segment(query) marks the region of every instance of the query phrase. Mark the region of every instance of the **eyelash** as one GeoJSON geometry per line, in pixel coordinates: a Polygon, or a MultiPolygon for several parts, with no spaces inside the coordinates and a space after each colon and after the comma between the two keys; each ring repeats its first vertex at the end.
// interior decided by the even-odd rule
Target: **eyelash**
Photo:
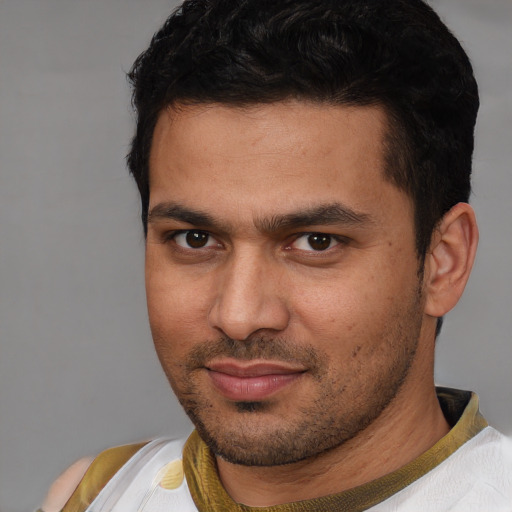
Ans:
{"type": "Polygon", "coordinates": [[[303,233],[300,233],[295,236],[292,241],[287,247],[288,250],[295,250],[316,255],[325,253],[335,248],[339,245],[343,245],[347,243],[347,239],[332,234],[320,232],[307,232],[303,233]],[[320,243],[327,242],[327,247],[322,248],[315,250],[312,246],[312,242],[311,237],[318,238],[320,243]],[[302,238],[307,239],[305,243],[309,245],[310,249],[299,249],[291,247],[292,245],[297,243],[302,238]]]}
{"type": "MultiPolygon", "coordinates": [[[[295,250],[314,255],[324,254],[340,245],[345,246],[348,242],[347,238],[328,233],[318,232],[311,231],[313,232],[304,232],[295,234],[290,242],[286,244],[285,249],[289,251],[295,250]],[[328,246],[323,249],[297,249],[291,246],[304,237],[318,237],[321,239],[328,239],[328,246]],[[335,242],[334,246],[330,245],[335,242]]],[[[189,229],[187,230],[178,230],[167,233],[164,236],[164,243],[171,241],[181,250],[188,251],[194,251],[202,249],[208,249],[222,246],[218,241],[216,245],[207,245],[196,247],[191,247],[188,241],[189,247],[184,247],[176,242],[177,237],[184,234],[193,234],[204,235],[208,237],[206,244],[210,243],[211,239],[216,240],[214,236],[207,231],[196,229],[189,229]]],[[[305,243],[311,243],[309,241],[305,243]]]]}
{"type": "MultiPolygon", "coordinates": [[[[198,247],[194,248],[195,247],[184,247],[180,245],[176,242],[176,238],[181,235],[194,234],[205,235],[207,238],[208,236],[207,243],[212,239],[216,240],[215,239],[212,234],[207,231],[196,229],[190,229],[186,230],[178,230],[167,233],[164,236],[164,243],[172,241],[179,248],[183,250],[195,250],[202,249],[209,246],[198,247]]],[[[221,245],[219,242],[217,245],[221,245]]]]}

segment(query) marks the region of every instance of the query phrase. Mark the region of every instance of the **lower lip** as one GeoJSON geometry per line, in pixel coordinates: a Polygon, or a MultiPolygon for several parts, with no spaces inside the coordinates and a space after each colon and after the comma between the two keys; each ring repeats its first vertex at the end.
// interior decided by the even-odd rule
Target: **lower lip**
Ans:
{"type": "Polygon", "coordinates": [[[269,397],[287,386],[300,377],[303,373],[277,374],[273,374],[250,377],[243,377],[235,376],[220,372],[209,370],[209,375],[215,387],[225,398],[235,401],[259,401],[269,397]]]}

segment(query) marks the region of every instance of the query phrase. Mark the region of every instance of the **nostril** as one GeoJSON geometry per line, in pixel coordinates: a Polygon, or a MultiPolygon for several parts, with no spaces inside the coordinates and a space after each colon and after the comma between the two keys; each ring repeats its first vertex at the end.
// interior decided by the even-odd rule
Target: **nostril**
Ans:
{"type": "Polygon", "coordinates": [[[224,295],[218,299],[212,307],[209,314],[209,325],[214,329],[233,339],[243,341],[259,331],[271,331],[274,333],[282,331],[287,327],[290,315],[285,304],[280,301],[276,298],[262,297],[261,300],[255,300],[254,294],[252,294],[251,300],[243,300],[239,297],[229,299],[224,295]]]}

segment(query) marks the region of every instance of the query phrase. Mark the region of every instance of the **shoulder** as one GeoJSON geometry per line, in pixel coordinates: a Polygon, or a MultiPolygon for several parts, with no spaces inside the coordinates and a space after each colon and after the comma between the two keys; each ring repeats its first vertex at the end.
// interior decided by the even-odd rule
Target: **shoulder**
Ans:
{"type": "Polygon", "coordinates": [[[510,512],[512,500],[512,441],[491,427],[487,427],[470,439],[445,460],[421,478],[391,497],[387,503],[394,506],[396,510],[421,510],[425,512],[436,512],[448,510],[452,512],[466,512],[470,510],[486,510],[496,512],[510,512]]]}
{"type": "Polygon", "coordinates": [[[477,495],[484,496],[495,493],[501,496],[506,496],[512,503],[512,441],[506,436],[489,426],[469,440],[441,465],[439,467],[440,475],[458,475],[456,484],[449,482],[450,486],[465,488],[469,495],[477,495]]]}
{"type": "Polygon", "coordinates": [[[492,427],[487,427],[469,441],[455,454],[446,461],[445,484],[448,488],[457,488],[460,495],[458,505],[454,510],[475,510],[510,511],[512,500],[512,441],[492,427]]]}
{"type": "Polygon", "coordinates": [[[492,477],[499,477],[506,476],[509,484],[512,488],[512,440],[498,431],[491,427],[487,427],[468,444],[468,451],[472,456],[468,457],[478,468],[480,473],[489,475],[492,477]]]}
{"type": "Polygon", "coordinates": [[[125,463],[147,443],[145,442],[111,448],[99,454],[96,458],[88,457],[78,460],[59,476],[50,488],[46,498],[41,508],[42,512],[79,512],[85,509],[106,484],[125,463]]]}
{"type": "Polygon", "coordinates": [[[60,512],[82,479],[84,475],[94,459],[93,457],[84,457],[73,464],[68,468],[53,482],[41,507],[42,512],[60,512]]]}

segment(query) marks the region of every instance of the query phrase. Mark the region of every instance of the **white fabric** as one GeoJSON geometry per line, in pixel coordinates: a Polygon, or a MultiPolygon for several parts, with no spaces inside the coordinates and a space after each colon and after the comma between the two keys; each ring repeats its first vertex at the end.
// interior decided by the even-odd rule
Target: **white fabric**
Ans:
{"type": "Polygon", "coordinates": [[[190,494],[186,480],[176,489],[170,490],[165,489],[160,486],[161,469],[173,460],[182,459],[182,453],[185,440],[157,439],[142,448],[121,468],[98,495],[85,512],[198,512],[190,494]]]}
{"type": "Polygon", "coordinates": [[[512,512],[512,442],[493,428],[488,426],[434,469],[404,489],[383,502],[369,509],[369,512],[512,512]]]}
{"type": "MultiPolygon", "coordinates": [[[[512,442],[491,427],[487,427],[434,469],[404,489],[383,502],[369,509],[368,512],[512,512],[512,442]]],[[[167,490],[159,485],[162,468],[172,460],[181,459],[184,441],[173,441],[166,439],[158,439],[147,445],[128,461],[106,486],[89,507],[86,512],[198,512],[192,499],[185,479],[177,489],[167,490]]]]}

